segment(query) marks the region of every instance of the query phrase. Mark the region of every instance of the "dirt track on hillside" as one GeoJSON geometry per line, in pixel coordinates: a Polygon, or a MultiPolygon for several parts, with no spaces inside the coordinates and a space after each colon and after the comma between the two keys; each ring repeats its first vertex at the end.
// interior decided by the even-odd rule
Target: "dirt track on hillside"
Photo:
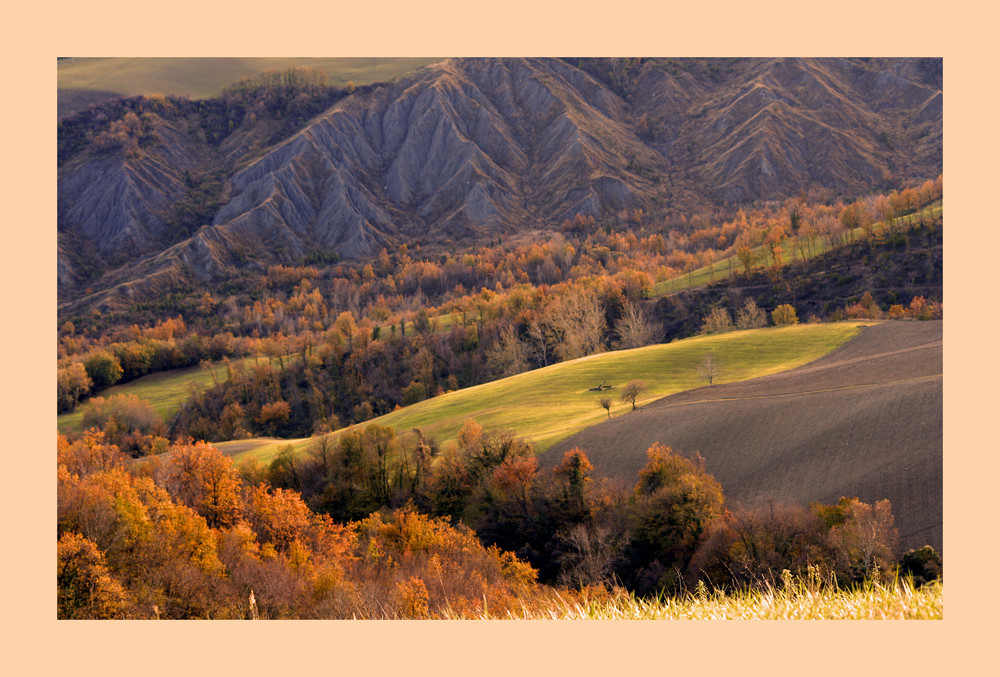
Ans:
{"type": "Polygon", "coordinates": [[[658,441],[684,453],[701,452],[708,470],[721,482],[730,505],[749,505],[770,499],[789,504],[833,503],[841,496],[856,496],[865,502],[890,499],[903,549],[929,544],[941,552],[943,539],[943,397],[942,322],[888,322],[863,329],[859,336],[819,360],[790,371],[744,382],[706,387],[670,396],[586,430],[549,449],[542,458],[551,464],[574,446],[585,449],[597,472],[633,482],[646,460],[645,449],[658,441]]]}

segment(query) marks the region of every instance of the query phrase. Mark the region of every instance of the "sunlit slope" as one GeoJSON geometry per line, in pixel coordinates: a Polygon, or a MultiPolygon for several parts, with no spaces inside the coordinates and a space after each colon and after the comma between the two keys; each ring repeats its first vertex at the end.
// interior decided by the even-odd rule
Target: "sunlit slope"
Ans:
{"type": "Polygon", "coordinates": [[[644,408],[587,429],[553,446],[542,457],[543,464],[556,465],[564,452],[575,445],[586,451],[597,473],[632,482],[647,460],[646,449],[657,441],[683,453],[700,452],[708,470],[721,484],[731,504],[766,504],[770,499],[785,504],[834,503],[842,496],[856,496],[869,504],[887,498],[891,503],[903,549],[930,545],[939,551],[943,544],[943,350],[943,322],[886,322],[866,329],[854,340],[810,365],[764,378],[697,389],[667,397],[644,408]]]}
{"type": "Polygon", "coordinates": [[[98,90],[116,92],[123,95],[173,94],[198,98],[218,96],[225,87],[240,79],[267,70],[280,70],[304,66],[325,70],[334,86],[344,86],[349,80],[358,85],[392,80],[408,72],[440,60],[435,58],[203,58],[87,58],[61,59],[58,64],[58,85],[60,89],[98,90]]]}
{"type": "MultiPolygon", "coordinates": [[[[861,323],[836,323],[770,328],[694,338],[632,350],[604,353],[555,365],[435,397],[366,422],[393,427],[400,433],[416,428],[445,446],[453,442],[464,421],[471,418],[490,431],[509,430],[533,442],[537,451],[544,451],[566,437],[608,418],[599,401],[606,396],[612,399],[612,415],[623,413],[632,406],[619,401],[623,386],[634,379],[644,381],[647,390],[636,400],[638,405],[707,383],[697,369],[706,354],[714,353],[723,367],[715,383],[737,381],[791,369],[821,357],[856,335],[861,323]],[[601,393],[589,390],[604,382],[614,387],[601,393]]],[[[277,441],[248,448],[235,446],[246,442],[222,443],[218,448],[232,453],[237,460],[252,457],[267,461],[288,441],[277,441]]],[[[300,449],[308,445],[308,440],[295,440],[293,446],[300,449]]]]}
{"type": "MultiPolygon", "coordinates": [[[[743,274],[744,266],[734,254],[713,263],[655,284],[652,293],[654,297],[669,295],[680,291],[699,288],[726,279],[733,274],[743,274]]],[[[810,236],[793,236],[785,240],[782,246],[787,253],[786,260],[792,261],[801,260],[803,247],[807,251],[810,259],[836,248],[826,237],[815,235],[810,236]]],[[[924,218],[932,221],[943,215],[943,203],[939,201],[924,207],[913,213],[900,217],[899,221],[907,226],[924,218]]],[[[775,261],[768,247],[763,245],[752,248],[755,270],[763,269],[774,265],[775,261]]],[[[848,240],[853,241],[867,237],[865,229],[858,227],[849,231],[848,240]]],[[[886,232],[886,225],[880,221],[874,224],[872,232],[886,232]]]]}
{"type": "MultiPolygon", "coordinates": [[[[192,393],[204,390],[212,386],[217,378],[221,382],[228,378],[227,369],[222,365],[214,365],[210,368],[200,365],[150,374],[121,385],[115,385],[94,395],[107,398],[116,395],[134,395],[140,399],[149,402],[163,421],[169,424],[192,393]]],[[[80,432],[86,402],[83,402],[72,412],[57,416],[57,428],[63,432],[80,432]]],[[[254,358],[244,358],[248,362],[254,358]]]]}

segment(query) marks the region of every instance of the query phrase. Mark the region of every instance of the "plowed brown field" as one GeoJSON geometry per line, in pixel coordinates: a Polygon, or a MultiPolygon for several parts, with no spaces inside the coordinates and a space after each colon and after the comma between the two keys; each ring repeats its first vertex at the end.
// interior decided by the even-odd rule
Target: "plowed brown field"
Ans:
{"type": "Polygon", "coordinates": [[[856,496],[866,502],[890,499],[903,549],[929,544],[941,553],[943,542],[943,387],[942,322],[888,322],[865,328],[858,336],[825,357],[795,370],[747,381],[707,387],[672,395],[586,430],[552,447],[542,459],[552,463],[572,447],[584,448],[598,473],[633,482],[646,461],[645,450],[656,441],[685,453],[701,452],[708,470],[719,480],[731,505],[748,505],[773,499],[786,504],[832,503],[842,496],[856,496]]]}

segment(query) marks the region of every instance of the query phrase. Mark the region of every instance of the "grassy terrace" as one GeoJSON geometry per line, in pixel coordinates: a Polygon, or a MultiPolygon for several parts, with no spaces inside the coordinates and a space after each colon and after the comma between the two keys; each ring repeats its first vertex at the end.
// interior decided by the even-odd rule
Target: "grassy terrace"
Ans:
{"type": "MultiPolygon", "coordinates": [[[[728,279],[732,275],[739,276],[743,274],[744,268],[741,262],[734,256],[719,259],[714,263],[657,283],[653,287],[651,297],[667,296],[682,291],[699,288],[728,279]]],[[[805,246],[809,259],[827,252],[832,248],[826,238],[819,236],[811,236],[807,245],[804,238],[796,237],[789,238],[783,242],[786,263],[801,260],[801,253],[798,247],[805,246]]],[[[456,322],[450,314],[442,314],[429,317],[433,333],[442,334],[449,332],[456,322]]],[[[774,263],[769,249],[762,245],[753,249],[756,259],[753,265],[754,270],[766,269],[774,263]]],[[[924,218],[933,219],[941,216],[943,207],[940,201],[921,209],[924,218]]],[[[920,218],[918,213],[898,217],[904,229],[920,218]]],[[[851,231],[851,239],[857,239],[864,236],[863,229],[857,228],[851,231]]],[[[407,321],[405,325],[405,332],[413,334],[415,330],[413,321],[407,321]]],[[[878,232],[885,226],[880,222],[875,224],[874,231],[878,232]]],[[[389,324],[380,327],[383,332],[388,332],[389,324]]]]}
{"type": "MultiPolygon", "coordinates": [[[[214,378],[211,371],[203,366],[197,366],[150,374],[124,384],[112,386],[94,395],[102,397],[131,394],[150,403],[162,420],[169,423],[193,392],[203,390],[213,385],[216,377],[221,382],[227,379],[227,373],[224,365],[213,365],[214,378]]],[[[85,402],[73,411],[57,416],[57,427],[62,432],[80,432],[85,402]]],[[[244,358],[244,363],[250,364],[255,358],[244,358]]]]}
{"type": "MultiPolygon", "coordinates": [[[[625,351],[608,352],[550,366],[432,398],[366,422],[390,426],[402,434],[416,427],[445,446],[454,442],[463,423],[471,417],[487,430],[510,430],[532,441],[539,452],[581,430],[601,422],[608,414],[599,404],[601,397],[612,398],[612,415],[622,414],[632,406],[618,401],[623,386],[631,380],[643,380],[648,388],[637,401],[638,405],[708,383],[698,374],[698,365],[707,353],[715,353],[724,368],[716,383],[747,379],[790,369],[820,358],[855,335],[862,323],[855,322],[768,328],[701,337],[625,351]],[[597,393],[589,389],[605,381],[613,388],[597,393]]],[[[263,440],[227,442],[215,445],[238,460],[254,457],[266,463],[287,443],[298,451],[309,446],[309,438],[294,440],[263,440]]]]}
{"type": "MultiPolygon", "coordinates": [[[[657,297],[705,286],[726,279],[731,275],[741,275],[744,269],[742,263],[734,256],[718,260],[712,264],[655,284],[652,296],[657,297]]],[[[811,236],[806,249],[809,259],[832,249],[826,238],[818,236],[811,236]]],[[[793,237],[786,240],[783,245],[786,255],[786,262],[800,260],[801,256],[798,247],[802,246],[805,238],[793,237]]],[[[757,258],[753,266],[757,270],[771,266],[774,262],[768,248],[762,245],[752,249],[757,258]]],[[[932,219],[941,216],[943,207],[940,201],[921,209],[925,218],[932,219]]],[[[911,222],[919,220],[919,212],[898,218],[905,229],[911,222]]],[[[863,237],[863,229],[857,228],[851,231],[851,238],[855,239],[863,237]]],[[[873,229],[877,232],[885,228],[880,221],[873,229]]]]}

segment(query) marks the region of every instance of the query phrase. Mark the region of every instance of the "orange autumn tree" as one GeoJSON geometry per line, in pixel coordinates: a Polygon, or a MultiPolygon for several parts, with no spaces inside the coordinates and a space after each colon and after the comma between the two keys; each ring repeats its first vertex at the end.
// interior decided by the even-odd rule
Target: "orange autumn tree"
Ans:
{"type": "Polygon", "coordinates": [[[160,485],[168,489],[172,496],[204,517],[210,527],[229,527],[237,521],[241,507],[241,489],[238,473],[232,460],[207,443],[200,441],[196,443],[188,440],[176,443],[171,448],[171,452],[162,463],[159,458],[147,462],[144,470],[155,477],[160,485]]]}
{"type": "Polygon", "coordinates": [[[58,490],[58,524],[60,537],[73,533],[81,535],[93,542],[106,560],[108,569],[128,588],[135,603],[129,610],[129,617],[144,617],[162,614],[172,617],[202,617],[225,613],[225,605],[210,591],[223,583],[223,568],[215,549],[215,535],[202,518],[189,508],[175,503],[166,491],[156,486],[150,478],[133,476],[121,467],[93,472],[83,477],[72,473],[64,466],[60,466],[58,490]]]}
{"type": "Polygon", "coordinates": [[[838,573],[855,581],[860,581],[872,576],[875,571],[889,571],[895,562],[898,535],[889,501],[884,499],[871,504],[864,503],[857,498],[841,497],[835,505],[827,506],[813,504],[810,509],[829,527],[828,544],[834,554],[838,573]]]}
{"type": "Polygon", "coordinates": [[[641,471],[633,492],[633,500],[628,512],[629,532],[625,553],[629,568],[618,572],[623,581],[642,595],[662,590],[674,591],[685,584],[682,576],[710,525],[724,514],[725,506],[721,485],[705,470],[703,461],[698,455],[692,460],[679,455],[669,447],[656,443],[647,450],[648,462],[641,471]]]}
{"type": "Polygon", "coordinates": [[[132,603],[128,591],[110,572],[103,554],[94,542],[77,533],[68,532],[59,539],[57,550],[57,607],[58,619],[101,619],[124,618],[132,603]]]}
{"type": "MultiPolygon", "coordinates": [[[[206,444],[175,443],[164,456],[133,464],[95,431],[75,442],[58,440],[59,617],[64,618],[378,618],[421,617],[452,612],[472,613],[512,611],[530,603],[537,589],[535,570],[513,555],[483,546],[468,528],[417,514],[409,509],[348,524],[336,524],[330,517],[313,513],[297,492],[242,483],[228,460],[206,444]]],[[[501,464],[521,458],[502,454],[501,464]]]]}
{"type": "Polygon", "coordinates": [[[376,513],[357,524],[358,550],[363,556],[356,562],[354,572],[367,590],[385,590],[386,615],[391,618],[427,618],[445,614],[479,614],[485,611],[498,615],[520,610],[524,604],[530,604],[532,595],[537,590],[536,571],[511,554],[482,546],[472,531],[462,526],[451,526],[447,520],[427,517],[409,509],[402,509],[385,516],[376,513]]]}
{"type": "Polygon", "coordinates": [[[587,494],[591,480],[591,475],[594,469],[585,452],[577,446],[565,452],[561,462],[555,471],[556,475],[565,479],[566,483],[566,499],[572,508],[581,517],[589,512],[587,494]]]}

